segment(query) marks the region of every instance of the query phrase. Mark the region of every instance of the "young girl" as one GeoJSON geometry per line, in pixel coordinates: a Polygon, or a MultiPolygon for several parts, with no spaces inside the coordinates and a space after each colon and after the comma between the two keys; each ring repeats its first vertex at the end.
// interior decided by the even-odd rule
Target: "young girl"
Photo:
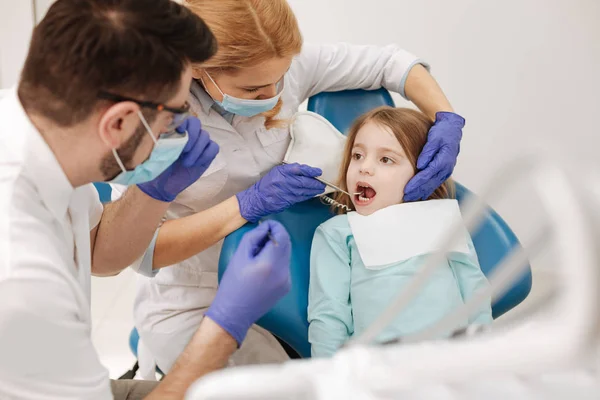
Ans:
{"type": "MultiPolygon", "coordinates": [[[[439,238],[453,222],[460,221],[460,212],[454,196],[454,184],[448,179],[427,201],[402,204],[405,185],[416,172],[416,160],[426,142],[431,123],[421,112],[401,108],[381,107],[361,116],[355,123],[349,133],[338,184],[349,193],[358,193],[352,197],[338,192],[335,199],[342,206],[337,210],[355,210],[328,220],[316,229],[312,245],[308,315],[309,333],[313,356],[330,356],[351,336],[361,334],[398,295],[423,265],[426,255],[435,250],[439,238]]],[[[482,272],[470,237],[465,229],[461,242],[447,253],[447,259],[413,301],[377,339],[382,341],[417,332],[429,326],[457,307],[488,282],[482,272]]],[[[490,301],[475,315],[456,329],[472,323],[487,324],[492,322],[490,301]]]]}

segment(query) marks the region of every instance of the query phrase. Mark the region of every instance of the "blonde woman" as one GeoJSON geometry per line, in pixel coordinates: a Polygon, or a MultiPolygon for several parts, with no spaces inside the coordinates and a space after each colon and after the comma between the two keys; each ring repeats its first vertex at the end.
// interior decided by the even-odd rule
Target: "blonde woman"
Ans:
{"type": "MultiPolygon", "coordinates": [[[[350,89],[375,89],[384,87],[413,101],[433,123],[428,142],[417,164],[421,170],[409,184],[405,200],[427,198],[451,173],[456,161],[464,120],[456,114],[422,61],[397,46],[317,45],[304,44],[295,16],[285,0],[188,0],[183,3],[205,21],[217,39],[218,50],[215,56],[203,64],[194,66],[193,82],[189,101],[194,112],[220,148],[219,154],[203,176],[175,199],[168,211],[167,220],[157,232],[150,248],[136,266],[146,277],[141,277],[135,303],[135,321],[141,337],[140,362],[151,357],[163,371],[167,372],[192,336],[216,294],[218,261],[222,238],[249,221],[254,222],[266,215],[282,211],[293,204],[311,198],[325,188],[312,178],[321,171],[304,166],[279,166],[291,138],[285,121],[293,115],[304,100],[320,92],[350,89]]],[[[288,359],[287,354],[271,334],[255,326],[246,337],[236,337],[241,346],[230,362],[235,365],[276,362],[288,359]]]]}

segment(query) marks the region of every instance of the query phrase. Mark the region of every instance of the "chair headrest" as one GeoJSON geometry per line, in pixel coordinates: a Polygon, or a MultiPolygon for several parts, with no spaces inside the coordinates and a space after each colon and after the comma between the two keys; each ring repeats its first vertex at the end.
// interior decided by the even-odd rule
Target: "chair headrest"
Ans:
{"type": "MultiPolygon", "coordinates": [[[[289,163],[296,163],[305,164],[314,167],[319,168],[323,171],[322,178],[330,182],[335,184],[338,178],[340,165],[343,158],[343,152],[345,145],[346,137],[340,132],[328,121],[324,117],[312,112],[299,112],[293,116],[290,128],[291,142],[285,155],[284,160],[289,163]]],[[[328,186],[325,193],[329,193],[333,191],[328,186]]]]}

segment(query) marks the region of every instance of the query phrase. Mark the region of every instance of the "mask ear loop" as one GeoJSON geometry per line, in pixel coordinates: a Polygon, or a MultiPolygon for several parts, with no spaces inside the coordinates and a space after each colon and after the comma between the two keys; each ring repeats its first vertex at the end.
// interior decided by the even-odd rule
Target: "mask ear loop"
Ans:
{"type": "MultiPolygon", "coordinates": [[[[155,145],[158,145],[158,141],[154,136],[150,127],[142,113],[141,110],[138,110],[137,113],[143,126],[144,126],[148,134],[149,134],[153,141],[155,145]]],[[[115,148],[112,148],[111,150],[114,157],[122,172],[127,172],[127,169],[126,169],[115,148]]]]}
{"type": "Polygon", "coordinates": [[[127,172],[126,168],[125,167],[117,153],[116,149],[114,147],[112,150],[111,148],[114,157],[122,172],[127,172]]]}
{"type": "Polygon", "coordinates": [[[151,128],[147,122],[140,109],[139,111],[138,109],[137,113],[143,125],[148,133],[152,139],[155,145],[158,144],[158,140],[155,138],[151,128]]]}
{"type": "MultiPolygon", "coordinates": [[[[203,71],[208,77],[211,81],[215,87],[224,98],[225,96],[225,95],[220,88],[213,79],[208,72],[204,71],[203,71]]],[[[201,81],[204,86],[205,90],[207,89],[206,86],[205,82],[203,81],[202,76],[200,79],[201,81]]]]}

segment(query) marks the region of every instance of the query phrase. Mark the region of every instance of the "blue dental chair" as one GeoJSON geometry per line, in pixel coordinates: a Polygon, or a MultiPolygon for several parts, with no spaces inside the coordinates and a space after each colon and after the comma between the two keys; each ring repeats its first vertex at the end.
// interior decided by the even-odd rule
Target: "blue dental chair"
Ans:
{"type": "Polygon", "coordinates": [[[94,185],[98,193],[100,200],[103,204],[108,203],[111,201],[111,187],[109,184],[100,182],[102,183],[94,183],[94,185]]]}
{"type": "MultiPolygon", "coordinates": [[[[315,229],[323,222],[333,216],[328,206],[322,204],[319,199],[313,199],[294,206],[284,212],[266,217],[281,222],[290,233],[292,244],[292,260],[291,264],[292,286],[290,293],[278,302],[258,323],[295,351],[301,357],[310,357],[310,345],[308,341],[308,330],[307,313],[310,255],[311,244],[315,229]]],[[[376,107],[383,105],[395,106],[388,90],[380,89],[373,91],[356,90],[321,93],[309,99],[308,109],[325,117],[339,130],[346,134],[353,121],[360,115],[376,107]]],[[[518,239],[502,218],[490,207],[483,223],[473,235],[473,240],[483,273],[488,276],[511,249],[519,245],[518,239]]],[[[527,271],[492,307],[493,315],[496,319],[523,301],[530,292],[532,281],[531,271],[529,267],[527,271]]],[[[222,247],[219,264],[219,280],[225,270],[243,235],[257,225],[248,224],[227,236],[222,247]]],[[[457,199],[460,205],[464,204],[465,199],[474,194],[456,182],[457,199]]]]}

